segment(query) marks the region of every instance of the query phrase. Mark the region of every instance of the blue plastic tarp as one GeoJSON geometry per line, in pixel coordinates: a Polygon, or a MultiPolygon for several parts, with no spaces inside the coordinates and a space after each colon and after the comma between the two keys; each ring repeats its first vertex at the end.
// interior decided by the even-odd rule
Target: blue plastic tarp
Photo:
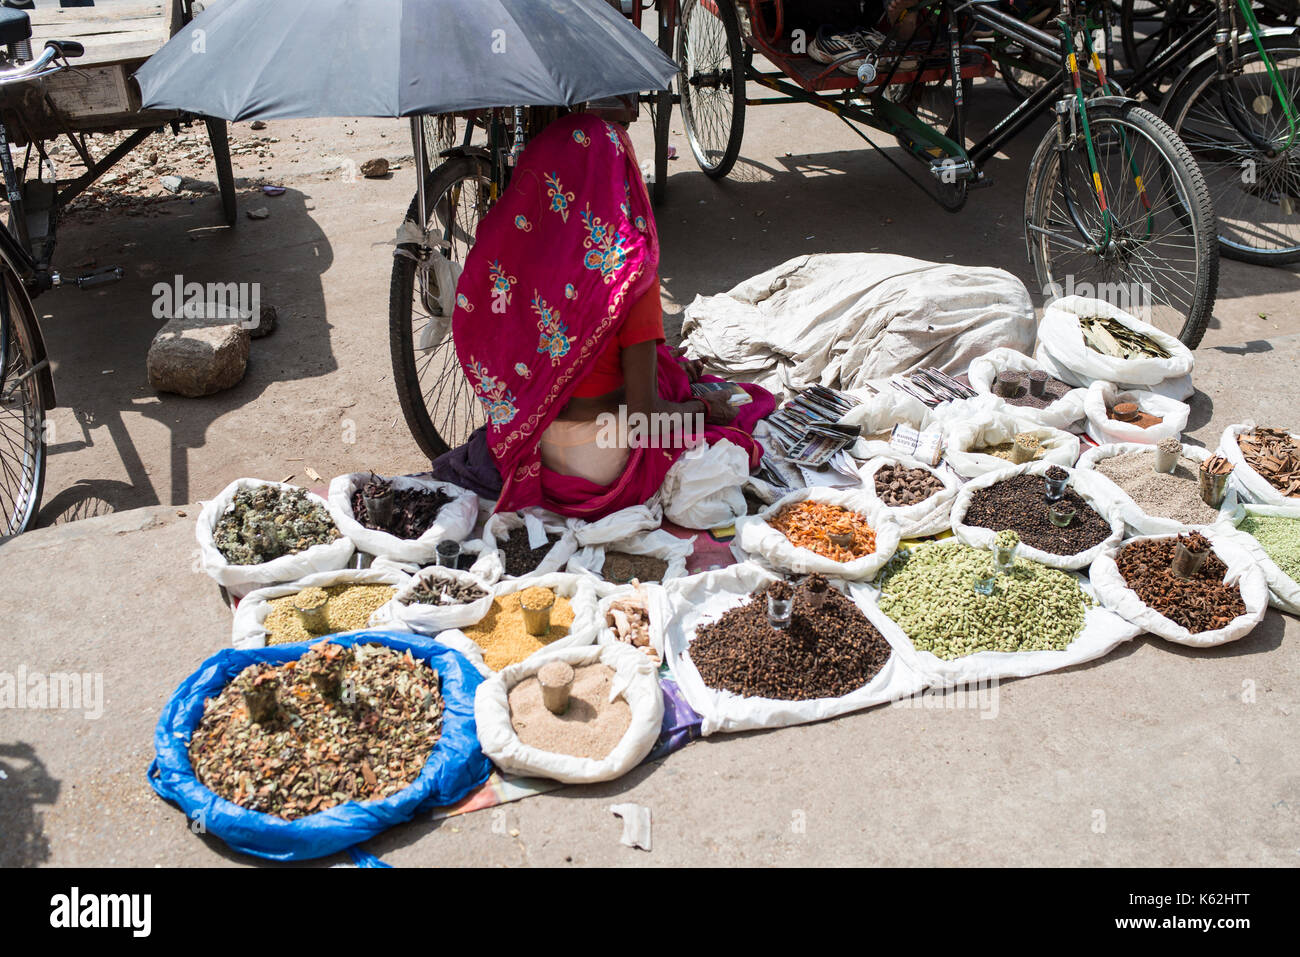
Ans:
{"type": "Polygon", "coordinates": [[[203,715],[204,699],[213,697],[248,666],[262,662],[281,663],[296,659],[321,640],[253,649],[226,649],[212,656],[178,687],[165,705],[155,731],[156,756],[148,770],[148,782],[158,794],[182,807],[188,818],[243,853],[280,861],[309,859],[330,855],[365,841],[423,811],[458,802],[487,779],[492,766],[479,747],[474,717],[474,696],[482,678],[467,658],[450,648],[416,634],[390,631],[366,631],[334,636],[327,640],[343,645],[378,643],[410,654],[438,671],[444,707],[441,736],[419,777],[410,786],[382,800],[350,802],[291,821],[241,807],[213,793],[198,781],[187,754],[190,737],[203,715]]]}

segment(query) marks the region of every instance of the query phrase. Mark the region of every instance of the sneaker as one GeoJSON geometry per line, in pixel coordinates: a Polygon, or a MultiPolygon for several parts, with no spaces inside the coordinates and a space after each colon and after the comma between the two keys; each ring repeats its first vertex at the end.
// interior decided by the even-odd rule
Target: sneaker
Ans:
{"type": "Polygon", "coordinates": [[[840,70],[851,75],[857,75],[859,69],[868,57],[873,57],[881,73],[891,71],[902,73],[915,71],[920,65],[920,59],[916,56],[901,55],[905,50],[895,43],[887,43],[887,38],[879,31],[865,31],[862,36],[867,45],[862,56],[855,57],[841,64],[840,70]],[[894,63],[895,59],[899,60],[896,69],[894,63]]]}
{"type": "Polygon", "coordinates": [[[843,57],[852,54],[864,55],[869,49],[864,34],[858,31],[836,28],[824,24],[818,30],[816,35],[808,47],[808,55],[818,63],[831,64],[843,57]]]}

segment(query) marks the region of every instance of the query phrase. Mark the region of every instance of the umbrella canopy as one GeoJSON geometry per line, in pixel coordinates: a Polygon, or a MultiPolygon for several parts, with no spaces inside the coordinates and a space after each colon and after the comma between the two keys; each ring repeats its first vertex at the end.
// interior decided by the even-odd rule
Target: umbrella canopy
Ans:
{"type": "Polygon", "coordinates": [[[136,72],[145,109],[173,109],[230,120],[340,116],[404,116],[500,106],[569,105],[603,97],[665,88],[677,70],[673,61],[604,0],[219,0],[183,28],[136,72]]]}

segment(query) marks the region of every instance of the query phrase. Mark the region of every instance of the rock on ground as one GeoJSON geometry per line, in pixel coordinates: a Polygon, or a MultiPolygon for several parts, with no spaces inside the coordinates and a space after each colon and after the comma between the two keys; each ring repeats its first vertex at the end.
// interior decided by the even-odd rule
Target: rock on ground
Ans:
{"type": "Polygon", "coordinates": [[[147,358],[148,377],[151,387],[160,392],[172,392],[188,397],[198,397],[212,394],[236,385],[244,376],[250,349],[250,332],[237,323],[221,322],[200,318],[170,319],[159,331],[151,343],[147,358]]]}

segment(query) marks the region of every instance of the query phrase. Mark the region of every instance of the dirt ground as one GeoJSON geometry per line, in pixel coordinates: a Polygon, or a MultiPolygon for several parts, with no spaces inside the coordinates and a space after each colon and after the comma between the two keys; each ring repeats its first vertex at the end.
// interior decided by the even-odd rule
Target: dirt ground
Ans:
{"type": "MultiPolygon", "coordinates": [[[[36,301],[52,359],[60,407],[54,410],[42,524],[146,505],[188,503],[208,497],[238,475],[304,481],[307,466],[325,477],[366,467],[389,474],[426,467],[398,408],[388,352],[388,288],[394,232],[415,188],[408,125],[402,120],[272,122],[262,130],[231,126],[241,214],[235,229],[222,226],[201,126],[172,143],[170,132],[154,136],[134,153],[118,183],[84,202],[63,226],[56,262],[68,273],[117,263],[127,269],[124,281],[83,291],[65,286],[36,301]],[[147,384],[144,355],[162,320],[153,317],[153,284],[184,281],[256,282],[281,315],[277,333],[254,343],[246,378],[236,388],[202,400],[156,395],[147,384]],[[356,176],[356,167],[380,155],[398,167],[384,180],[356,176]],[[182,194],[173,197],[159,185],[167,171],[184,176],[182,194]],[[287,187],[280,197],[262,194],[264,183],[287,187]],[[244,213],[265,206],[270,217],[252,221],[244,213]]],[[[1024,133],[988,168],[994,186],[974,192],[964,212],[950,215],[924,198],[885,160],[829,115],[802,105],[749,109],[741,161],[729,179],[716,183],[698,172],[675,114],[667,204],[658,211],[665,301],[672,337],[681,308],[699,294],[715,293],[795,255],[812,252],[877,251],[1006,268],[1033,285],[1021,227],[1025,168],[1041,128],[1024,133]]],[[[1257,267],[1223,260],[1216,315],[1201,349],[1259,350],[1265,338],[1300,331],[1292,306],[1300,280],[1294,270],[1257,267]]],[[[986,83],[976,88],[976,126],[990,122],[1013,103],[998,83],[986,83]]],[[[642,158],[652,156],[649,125],[633,124],[634,141],[642,158]]],[[[883,149],[899,153],[891,141],[876,137],[883,149]]]]}

